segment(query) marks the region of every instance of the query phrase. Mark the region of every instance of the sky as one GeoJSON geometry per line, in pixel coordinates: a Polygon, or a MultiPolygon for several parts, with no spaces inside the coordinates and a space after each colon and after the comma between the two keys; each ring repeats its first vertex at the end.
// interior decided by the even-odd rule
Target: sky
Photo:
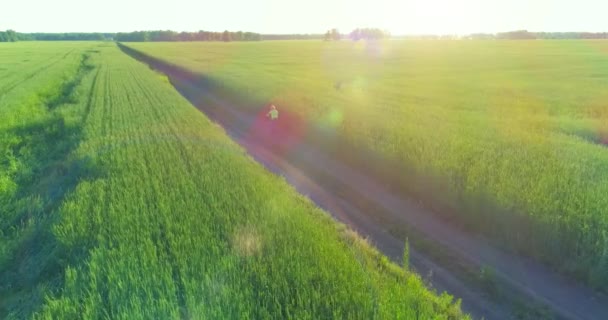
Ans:
{"type": "Polygon", "coordinates": [[[214,1],[190,0],[23,0],[15,1],[7,0],[0,7],[0,30],[13,29],[19,32],[124,32],[140,30],[209,31],[238,30],[265,33],[322,33],[331,28],[337,28],[345,34],[358,27],[373,27],[387,30],[394,35],[405,34],[466,34],[478,32],[491,33],[523,29],[531,31],[588,31],[593,32],[608,31],[608,0],[399,0],[218,0],[214,1]]]}

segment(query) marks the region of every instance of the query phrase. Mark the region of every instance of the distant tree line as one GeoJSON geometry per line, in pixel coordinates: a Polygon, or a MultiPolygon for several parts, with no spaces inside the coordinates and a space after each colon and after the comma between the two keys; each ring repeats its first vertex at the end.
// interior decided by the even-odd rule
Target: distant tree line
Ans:
{"type": "Polygon", "coordinates": [[[160,30],[158,31],[139,31],[127,33],[117,33],[114,38],[116,41],[129,42],[165,41],[223,41],[227,42],[232,41],[258,41],[262,39],[261,35],[257,33],[240,31],[236,32],[232,32],[228,31],[220,32],[201,31],[195,32],[177,32],[168,30],[164,31],[160,30]]]}
{"type": "Polygon", "coordinates": [[[346,38],[356,41],[361,40],[370,40],[381,39],[390,37],[389,33],[380,29],[374,28],[359,28],[354,30],[349,34],[341,34],[336,28],[328,30],[325,34],[268,34],[262,35],[263,40],[314,40],[337,41],[346,38]]]}
{"type": "Polygon", "coordinates": [[[469,39],[490,39],[513,40],[540,39],[608,39],[608,32],[600,32],[596,33],[586,32],[530,32],[526,30],[516,30],[518,31],[513,31],[494,34],[485,34],[481,33],[468,36],[469,39]]]}
{"type": "Polygon", "coordinates": [[[113,38],[113,34],[109,33],[29,33],[25,34],[21,34],[21,41],[97,41],[110,40],[113,38]]]}
{"type": "Polygon", "coordinates": [[[595,33],[585,32],[549,32],[551,33],[545,32],[537,32],[535,34],[537,39],[608,39],[608,32],[595,33]]]}
{"type": "Polygon", "coordinates": [[[266,34],[262,35],[262,40],[320,40],[324,39],[324,35],[322,34],[266,34]]]}
{"type": "Polygon", "coordinates": [[[3,32],[0,31],[0,42],[30,41],[89,41],[110,40],[113,38],[113,34],[109,33],[19,33],[13,30],[8,30],[3,32]]]}
{"type": "Polygon", "coordinates": [[[445,35],[415,35],[391,36],[388,32],[375,28],[358,28],[347,34],[342,34],[336,29],[329,30],[324,34],[262,34],[250,32],[232,32],[228,31],[220,32],[201,31],[195,32],[177,32],[168,30],[148,31],[140,31],[125,33],[20,33],[13,30],[0,31],[0,42],[31,41],[96,41],[111,40],[127,42],[162,41],[245,41],[278,40],[318,40],[335,41],[346,38],[356,41],[361,40],[373,40],[386,38],[415,39],[448,40],[462,39],[491,40],[554,39],[608,39],[608,32],[593,33],[589,32],[531,32],[524,30],[520,30],[498,33],[475,33],[467,36],[445,35]]]}
{"type": "Polygon", "coordinates": [[[481,40],[518,40],[541,39],[608,39],[608,32],[593,33],[589,32],[531,32],[524,30],[513,31],[500,33],[475,33],[464,36],[458,35],[434,35],[430,34],[426,35],[407,35],[395,36],[391,38],[418,40],[460,40],[464,39],[481,40]]]}
{"type": "Polygon", "coordinates": [[[110,40],[130,42],[155,41],[257,41],[261,40],[261,35],[257,33],[239,31],[235,32],[223,31],[225,32],[211,32],[207,31],[189,32],[161,31],[141,31],[126,33],[19,33],[12,30],[8,30],[3,32],[0,31],[0,42],[31,41],[97,41],[110,40]]]}
{"type": "Polygon", "coordinates": [[[519,39],[523,40],[530,39],[535,39],[537,38],[535,34],[536,33],[529,32],[525,30],[516,30],[518,31],[514,31],[499,33],[496,34],[496,39],[519,39]]]}
{"type": "MultiPolygon", "coordinates": [[[[455,40],[463,38],[456,35],[447,35],[425,34],[416,34],[414,35],[399,35],[391,36],[391,39],[397,39],[418,40],[455,40]]],[[[494,38],[493,36],[492,39],[494,38]]]]}

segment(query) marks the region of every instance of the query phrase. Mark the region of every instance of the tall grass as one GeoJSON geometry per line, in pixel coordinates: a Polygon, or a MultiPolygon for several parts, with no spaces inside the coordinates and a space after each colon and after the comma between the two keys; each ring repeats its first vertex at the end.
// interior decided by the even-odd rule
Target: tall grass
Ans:
{"type": "Polygon", "coordinates": [[[42,303],[46,291],[57,287],[60,257],[55,257],[56,243],[48,227],[56,218],[55,213],[64,196],[74,188],[78,177],[83,171],[82,163],[68,156],[77,145],[80,131],[80,109],[68,99],[82,99],[81,92],[68,85],[74,78],[85,75],[86,51],[90,44],[73,44],[59,43],[41,48],[38,43],[0,44],[0,295],[0,319],[12,310],[18,314],[28,313],[29,306],[42,303]],[[60,102],[64,103],[61,109],[54,108],[60,102]]]}
{"type": "MultiPolygon", "coordinates": [[[[62,150],[75,165],[75,185],[49,209],[54,218],[41,225],[53,247],[51,251],[41,251],[40,256],[53,262],[54,267],[31,281],[46,298],[42,301],[23,300],[30,288],[5,287],[1,292],[0,315],[4,318],[71,319],[76,318],[148,319],[191,318],[199,319],[236,318],[240,319],[309,318],[457,319],[465,317],[449,295],[438,296],[426,288],[419,277],[391,263],[361,239],[297,193],[282,179],[267,172],[173,89],[166,79],[121,52],[114,45],[98,44],[92,49],[79,51],[65,70],[81,76],[68,101],[46,111],[63,120],[66,127],[75,126],[80,130],[49,140],[56,144],[73,134],[78,138],[74,148],[62,150]],[[50,285],[42,281],[51,276],[55,279],[50,285]]],[[[8,258],[0,270],[3,277],[20,262],[8,258]]],[[[1,228],[3,233],[14,227],[8,223],[1,228]]],[[[40,258],[29,256],[27,247],[23,257],[34,260],[40,258]]],[[[33,216],[49,213],[45,207],[33,216]]]]}

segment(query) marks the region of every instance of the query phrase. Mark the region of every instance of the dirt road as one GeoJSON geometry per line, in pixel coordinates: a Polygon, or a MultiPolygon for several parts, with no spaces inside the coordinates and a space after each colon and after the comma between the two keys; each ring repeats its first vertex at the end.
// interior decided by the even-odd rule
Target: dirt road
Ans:
{"type": "Polygon", "coordinates": [[[388,189],[377,179],[354,169],[330,156],[319,147],[304,140],[286,142],[289,148],[285,149],[282,141],[264,140],[251,132],[258,120],[209,91],[202,76],[143,55],[130,49],[122,47],[125,52],[167,75],[177,90],[208,116],[222,126],[230,136],[248,150],[251,156],[277,174],[282,175],[301,193],[306,195],[339,220],[369,239],[384,254],[399,262],[403,251],[404,236],[390,231],[396,226],[403,226],[430,241],[434,248],[440,248],[461,264],[474,269],[483,267],[491,269],[502,290],[509,294],[493,300],[480,286],[471,284],[471,279],[457,273],[451,265],[438,260],[434,254],[413,246],[411,256],[411,266],[423,276],[432,274],[428,281],[439,291],[446,291],[463,300],[463,309],[478,318],[495,319],[518,319],[521,311],[514,307],[512,298],[527,303],[545,305],[553,314],[544,315],[553,318],[576,319],[608,319],[608,298],[562,276],[532,260],[499,250],[478,237],[470,235],[440,219],[436,214],[418,205],[416,201],[388,189]]]}

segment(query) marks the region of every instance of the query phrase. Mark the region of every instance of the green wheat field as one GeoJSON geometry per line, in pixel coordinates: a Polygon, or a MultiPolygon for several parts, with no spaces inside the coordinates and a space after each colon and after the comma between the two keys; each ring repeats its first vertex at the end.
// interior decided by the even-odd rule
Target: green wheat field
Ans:
{"type": "MultiPolygon", "coordinates": [[[[333,318],[356,319],[467,319],[451,296],[429,290],[420,277],[390,261],[352,231],[333,221],[329,215],[254,161],[216,125],[185,100],[164,77],[120,51],[115,43],[0,43],[0,319],[174,319],[316,319],[333,318]]],[[[232,74],[235,67],[228,64],[225,75],[232,74]]],[[[318,50],[318,46],[304,45],[303,49],[318,50]]],[[[284,45],[268,46],[271,51],[284,45]]]]}
{"type": "MultiPolygon", "coordinates": [[[[298,113],[313,126],[333,129],[339,136],[354,145],[373,150],[395,160],[408,170],[414,170],[434,179],[439,186],[432,196],[435,202],[445,202],[452,209],[444,216],[508,249],[536,258],[601,290],[608,287],[608,43],[600,40],[520,41],[393,41],[378,42],[350,42],[292,41],[236,44],[208,43],[131,43],[127,45],[144,53],[206,76],[216,92],[223,92],[224,98],[259,102],[272,101],[279,107],[298,113]]],[[[238,103],[234,103],[245,108],[259,104],[238,103]]]]}

